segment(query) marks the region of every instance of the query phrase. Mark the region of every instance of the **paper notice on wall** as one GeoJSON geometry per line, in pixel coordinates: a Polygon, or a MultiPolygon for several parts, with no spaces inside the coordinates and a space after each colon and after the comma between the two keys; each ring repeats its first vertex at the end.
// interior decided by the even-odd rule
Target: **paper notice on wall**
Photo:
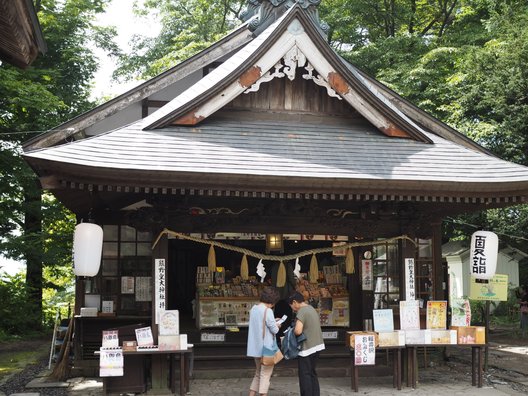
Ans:
{"type": "Polygon", "coordinates": [[[152,277],[136,277],[136,301],[152,301],[152,277]]]}
{"type": "Polygon", "coordinates": [[[122,350],[121,348],[113,348],[109,349],[101,348],[100,351],[100,377],[123,376],[123,370],[124,362],[122,350]]]}
{"type": "Polygon", "coordinates": [[[372,260],[362,260],[361,262],[362,266],[362,270],[361,274],[362,280],[362,290],[366,291],[369,290],[373,290],[373,273],[372,260]]]}
{"type": "Polygon", "coordinates": [[[368,335],[356,335],[354,338],[354,361],[355,365],[375,365],[375,336],[372,334],[368,335]]]}
{"type": "Polygon", "coordinates": [[[121,293],[124,294],[134,294],[134,277],[132,276],[122,276],[121,279],[121,293]]]}

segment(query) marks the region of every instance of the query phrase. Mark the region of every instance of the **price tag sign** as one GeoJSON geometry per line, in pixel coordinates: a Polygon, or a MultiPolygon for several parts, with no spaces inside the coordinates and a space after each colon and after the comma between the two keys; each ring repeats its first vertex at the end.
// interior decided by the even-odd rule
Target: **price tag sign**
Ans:
{"type": "Polygon", "coordinates": [[[322,333],[323,339],[338,339],[338,331],[323,331],[322,333]]]}
{"type": "Polygon", "coordinates": [[[201,333],[201,341],[204,342],[225,342],[225,334],[223,333],[201,333]]]}

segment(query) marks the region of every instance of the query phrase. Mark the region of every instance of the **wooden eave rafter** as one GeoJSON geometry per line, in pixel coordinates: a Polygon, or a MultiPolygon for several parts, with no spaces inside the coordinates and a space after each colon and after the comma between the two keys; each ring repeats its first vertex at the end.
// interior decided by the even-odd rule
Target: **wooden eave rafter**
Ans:
{"type": "MultiPolygon", "coordinates": [[[[306,199],[346,201],[350,200],[373,201],[403,201],[445,203],[483,204],[495,207],[528,202],[528,189],[516,189],[516,183],[512,182],[501,185],[485,183],[470,183],[406,181],[384,181],[381,185],[379,180],[354,179],[341,180],[321,179],[316,181],[309,178],[299,177],[281,177],[234,175],[204,175],[185,172],[150,172],[100,168],[93,169],[76,165],[65,168],[59,163],[54,167],[48,167],[48,173],[40,178],[42,188],[52,190],[78,190],[123,193],[155,194],[189,196],[229,197],[285,199],[306,199]]],[[[38,171],[38,165],[33,164],[34,168],[38,171]]]]}
{"type": "Polygon", "coordinates": [[[161,116],[153,114],[150,120],[145,120],[147,125],[144,129],[161,128],[170,124],[183,125],[195,125],[216,111],[243,92],[272,69],[292,48],[296,47],[332,89],[336,92],[383,133],[392,137],[404,137],[427,143],[433,143],[411,119],[399,111],[381,94],[377,95],[344,65],[339,57],[326,43],[313,23],[300,6],[294,5],[277,24],[270,27],[271,31],[262,33],[266,39],[242,62],[247,67],[240,67],[232,71],[221,80],[214,83],[207,90],[169,111],[163,112],[161,116]],[[271,52],[273,56],[265,56],[271,52]]]}
{"type": "Polygon", "coordinates": [[[35,60],[39,52],[44,53],[47,49],[33,4],[30,0],[0,0],[0,59],[4,60],[20,68],[26,68],[35,60]]]}

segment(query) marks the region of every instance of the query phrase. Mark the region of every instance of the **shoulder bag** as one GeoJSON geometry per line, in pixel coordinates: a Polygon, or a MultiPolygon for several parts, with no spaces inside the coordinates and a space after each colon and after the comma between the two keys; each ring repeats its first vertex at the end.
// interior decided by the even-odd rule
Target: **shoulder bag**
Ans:
{"type": "MultiPolygon", "coordinates": [[[[279,362],[283,359],[283,355],[277,345],[276,338],[274,337],[273,345],[270,349],[264,345],[262,351],[261,364],[265,366],[273,366],[279,362]]],[[[263,325],[263,341],[265,338],[265,331],[267,307],[264,314],[263,325]]]]}

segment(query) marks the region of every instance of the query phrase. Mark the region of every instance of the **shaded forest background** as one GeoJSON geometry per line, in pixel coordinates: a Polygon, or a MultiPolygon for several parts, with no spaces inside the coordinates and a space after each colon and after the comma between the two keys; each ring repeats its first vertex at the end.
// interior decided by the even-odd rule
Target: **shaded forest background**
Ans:
{"type": "MultiPolygon", "coordinates": [[[[96,16],[108,6],[109,0],[37,0],[35,5],[48,48],[27,70],[21,70],[4,63],[0,67],[0,255],[26,263],[27,271],[13,276],[0,274],[0,299],[4,302],[0,307],[0,338],[46,328],[53,319],[55,303],[73,299],[73,277],[71,269],[71,244],[75,218],[48,193],[40,189],[38,180],[21,158],[21,146],[23,142],[97,105],[90,97],[93,77],[99,66],[93,48],[99,47],[118,60],[119,66],[113,74],[116,80],[147,79],[158,74],[204,49],[241,23],[239,17],[247,5],[245,0],[145,0],[135,6],[136,14],[161,22],[161,32],[154,38],[134,37],[131,51],[125,54],[115,45],[116,28],[95,26],[96,16]]],[[[322,0],[319,9],[320,16],[330,27],[328,41],[340,55],[418,106],[477,142],[499,157],[523,165],[528,165],[528,6],[525,0],[322,0]]],[[[444,239],[467,239],[478,227],[496,231],[501,242],[528,252],[528,205],[521,205],[510,208],[492,210],[445,220],[444,239]]],[[[528,284],[528,263],[520,263],[521,280],[528,284]]]]}

